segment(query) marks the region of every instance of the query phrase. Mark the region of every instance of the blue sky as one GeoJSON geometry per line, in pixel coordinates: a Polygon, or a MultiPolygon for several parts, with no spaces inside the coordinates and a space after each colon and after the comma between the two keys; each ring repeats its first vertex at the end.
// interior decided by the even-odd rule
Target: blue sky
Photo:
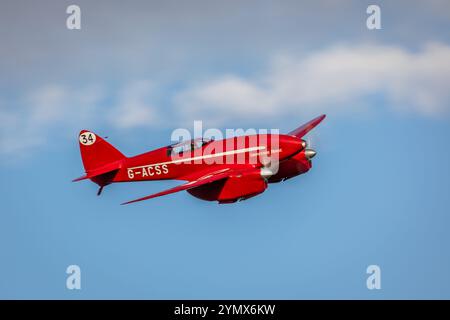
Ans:
{"type": "Polygon", "coordinates": [[[44,1],[38,6],[25,1],[2,3],[0,13],[0,162],[2,204],[0,212],[1,298],[64,298],[210,299],[389,298],[450,298],[449,210],[450,170],[449,124],[450,42],[448,4],[444,1],[414,1],[378,2],[382,11],[382,30],[369,31],[365,25],[367,1],[280,1],[217,2],[205,1],[175,2],[145,2],[77,1],[82,11],[82,30],[70,31],[65,28],[66,7],[73,2],[44,1]],[[193,120],[204,120],[204,127],[278,128],[285,133],[321,113],[329,115],[310,135],[317,153],[310,173],[270,187],[263,195],[231,206],[201,201],[184,192],[128,206],[118,206],[122,202],[178,184],[172,181],[109,185],[100,198],[96,196],[96,186],[89,182],[70,183],[83,172],[77,141],[78,130],[86,128],[107,136],[127,156],[168,144],[172,130],[179,127],[193,128],[193,120]],[[82,267],[82,290],[66,290],[66,268],[73,263],[82,267]],[[366,289],[366,268],[373,263],[382,267],[382,290],[366,289]]]}

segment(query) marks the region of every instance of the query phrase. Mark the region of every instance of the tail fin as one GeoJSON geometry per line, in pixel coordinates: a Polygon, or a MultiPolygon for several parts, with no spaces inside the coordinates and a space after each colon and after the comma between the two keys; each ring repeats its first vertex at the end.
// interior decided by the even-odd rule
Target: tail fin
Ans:
{"type": "Polygon", "coordinates": [[[84,167],[86,172],[93,171],[102,167],[112,162],[120,160],[126,158],[123,154],[110,144],[101,137],[92,132],[86,130],[82,130],[79,135],[79,143],[81,155],[84,167]]]}

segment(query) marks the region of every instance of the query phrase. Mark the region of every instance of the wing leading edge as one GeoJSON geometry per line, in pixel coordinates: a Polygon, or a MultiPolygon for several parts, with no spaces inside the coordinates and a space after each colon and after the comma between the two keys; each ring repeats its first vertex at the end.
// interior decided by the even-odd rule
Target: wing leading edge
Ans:
{"type": "Polygon", "coordinates": [[[301,126],[290,132],[289,131],[289,135],[296,136],[297,138],[301,138],[305,135],[311,130],[319,124],[326,116],[325,114],[322,115],[317,117],[305,124],[301,126]]]}

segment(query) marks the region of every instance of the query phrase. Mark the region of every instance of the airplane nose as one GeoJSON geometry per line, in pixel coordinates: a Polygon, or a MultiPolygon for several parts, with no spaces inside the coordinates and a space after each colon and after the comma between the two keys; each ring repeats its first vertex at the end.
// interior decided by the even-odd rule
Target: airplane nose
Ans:
{"type": "Polygon", "coordinates": [[[316,151],[315,151],[311,149],[306,149],[305,152],[305,157],[309,160],[313,158],[316,154],[316,151]]]}
{"type": "MultiPolygon", "coordinates": [[[[280,153],[276,153],[278,154],[280,160],[288,158],[296,154],[305,149],[303,145],[304,145],[304,141],[295,137],[285,136],[281,136],[278,147],[280,149],[280,153]]],[[[276,149],[273,144],[271,148],[276,149]]]]}

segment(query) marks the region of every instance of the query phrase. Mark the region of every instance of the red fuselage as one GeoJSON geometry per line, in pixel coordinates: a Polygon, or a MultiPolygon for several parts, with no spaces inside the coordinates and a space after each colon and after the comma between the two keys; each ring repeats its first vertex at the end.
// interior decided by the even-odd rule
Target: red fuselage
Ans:
{"type": "Polygon", "coordinates": [[[106,185],[117,182],[128,182],[175,179],[188,181],[184,184],[152,195],[126,202],[131,203],[185,190],[194,196],[204,200],[217,201],[221,203],[227,203],[249,198],[261,193],[267,188],[267,184],[282,181],[306,172],[311,168],[311,159],[316,154],[314,150],[306,148],[306,142],[301,138],[324,119],[324,114],[301,126],[287,134],[261,134],[235,137],[217,141],[201,139],[195,139],[167,146],[132,157],[127,157],[102,138],[94,133],[87,130],[82,130],[79,135],[80,150],[86,174],[74,181],[89,179],[101,186],[98,195],[106,185]]]}
{"type": "Polygon", "coordinates": [[[195,145],[199,140],[190,142],[184,150],[178,151],[173,145],[164,147],[132,157],[123,159],[120,170],[108,181],[101,181],[100,185],[116,182],[131,182],[153,180],[173,179],[190,181],[202,176],[211,171],[215,172],[228,169],[243,169],[254,168],[253,172],[242,175],[235,176],[200,187],[188,190],[190,194],[200,199],[212,201],[217,200],[222,203],[233,202],[237,200],[249,198],[262,192],[267,188],[267,183],[278,182],[306,172],[311,168],[311,163],[305,156],[302,140],[288,135],[279,135],[275,136],[267,134],[232,138],[195,145]],[[275,158],[278,166],[274,162],[275,158]]]}
{"type": "Polygon", "coordinates": [[[307,172],[311,168],[311,164],[302,152],[303,147],[299,139],[286,135],[278,135],[278,146],[272,148],[274,137],[269,134],[231,138],[217,141],[211,141],[197,148],[193,147],[175,154],[173,146],[167,146],[135,156],[123,159],[123,163],[121,168],[110,182],[127,182],[170,179],[190,180],[203,175],[206,171],[219,170],[225,168],[246,168],[250,166],[254,168],[262,168],[265,157],[271,158],[277,156],[280,164],[278,172],[269,178],[269,182],[277,182],[290,177],[307,172]]]}

